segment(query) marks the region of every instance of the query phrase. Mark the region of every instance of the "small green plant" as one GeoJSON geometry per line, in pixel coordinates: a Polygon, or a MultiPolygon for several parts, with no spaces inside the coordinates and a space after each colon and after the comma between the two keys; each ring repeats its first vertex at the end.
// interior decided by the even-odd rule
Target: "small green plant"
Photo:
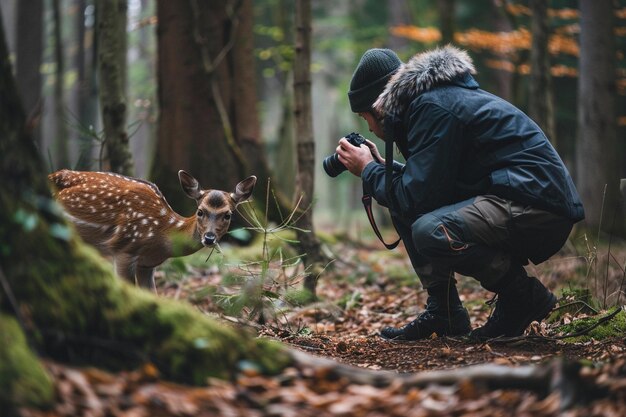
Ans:
{"type": "Polygon", "coordinates": [[[345,310],[349,310],[356,307],[361,305],[362,299],[362,295],[360,291],[355,291],[353,292],[344,294],[338,302],[339,307],[345,310]]]}
{"type": "MultiPolygon", "coordinates": [[[[613,306],[620,306],[620,300],[626,280],[626,261],[620,262],[612,252],[613,235],[609,234],[608,238],[606,258],[599,255],[599,250],[603,220],[605,212],[605,203],[607,188],[605,183],[598,227],[595,243],[590,241],[585,233],[583,236],[586,252],[585,258],[587,267],[586,270],[585,281],[588,283],[593,281],[593,294],[597,299],[599,304],[604,310],[611,304],[608,300],[614,297],[613,306]],[[611,276],[611,266],[617,266],[621,273],[618,278],[619,282],[617,284],[611,276]],[[599,282],[601,274],[603,277],[602,282],[599,282]],[[611,292],[612,287],[617,287],[611,292]]],[[[615,221],[615,212],[613,216],[613,221],[615,221]]]]}
{"type": "MultiPolygon", "coordinates": [[[[242,216],[250,225],[244,229],[261,236],[261,254],[255,260],[229,265],[229,272],[225,274],[222,283],[222,289],[213,295],[214,301],[229,315],[246,318],[263,324],[270,322],[280,327],[292,328],[294,324],[289,322],[287,314],[293,307],[305,304],[312,300],[312,295],[306,290],[296,288],[308,273],[304,265],[300,254],[292,255],[286,247],[297,242],[290,237],[293,231],[297,230],[295,214],[298,209],[298,204],[281,223],[275,226],[269,225],[267,217],[261,218],[251,204],[241,204],[239,208],[242,216]]],[[[292,331],[298,334],[302,329],[296,324],[297,329],[292,331]]],[[[266,200],[266,213],[269,204],[266,200]]]]}

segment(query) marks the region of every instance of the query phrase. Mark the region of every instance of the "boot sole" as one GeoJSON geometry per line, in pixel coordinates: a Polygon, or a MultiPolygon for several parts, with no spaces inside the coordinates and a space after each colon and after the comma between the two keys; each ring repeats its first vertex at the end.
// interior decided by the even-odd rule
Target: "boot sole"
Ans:
{"type": "MultiPolygon", "coordinates": [[[[429,338],[434,332],[438,337],[453,336],[463,336],[468,335],[471,330],[471,327],[469,315],[466,310],[463,316],[463,321],[466,321],[466,326],[462,329],[455,329],[454,331],[450,329],[439,331],[434,331],[427,335],[426,334],[422,337],[414,338],[406,338],[405,334],[400,334],[394,337],[389,337],[384,334],[383,333],[386,328],[380,331],[378,334],[382,339],[393,341],[411,341],[424,340],[429,338]]],[[[462,319],[459,317],[454,317],[457,319],[462,319]]]]}
{"type": "Polygon", "coordinates": [[[432,334],[435,334],[438,338],[443,337],[456,337],[467,336],[470,332],[470,328],[461,332],[456,333],[452,333],[434,332],[427,336],[416,338],[407,338],[403,335],[394,337],[388,337],[379,332],[378,335],[382,339],[390,341],[404,341],[409,342],[423,340],[427,340],[431,338],[432,334]]]}

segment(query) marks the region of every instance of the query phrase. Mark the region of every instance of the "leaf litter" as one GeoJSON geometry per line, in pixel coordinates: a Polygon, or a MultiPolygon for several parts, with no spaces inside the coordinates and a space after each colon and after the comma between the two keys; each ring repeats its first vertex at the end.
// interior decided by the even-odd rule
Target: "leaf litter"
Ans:
{"type": "MultiPolygon", "coordinates": [[[[376,249],[346,247],[339,262],[318,281],[318,302],[286,309],[263,324],[243,318],[228,318],[254,329],[260,337],[273,338],[314,358],[330,358],[339,366],[355,367],[371,373],[392,371],[399,376],[453,369],[461,376],[453,385],[408,386],[397,380],[383,386],[374,383],[358,383],[337,373],[332,367],[300,362],[275,376],[260,375],[254,369],[241,372],[233,381],[209,380],[206,387],[189,387],[162,380],[155,366],[147,362],[141,369],[112,373],[93,368],[79,368],[49,361],[45,364],[56,383],[57,402],[52,410],[21,409],[20,414],[27,417],[76,416],[299,416],[498,416],[521,415],[546,416],[622,416],[626,411],[626,339],[623,332],[606,339],[574,343],[549,338],[558,333],[558,326],[592,315],[588,310],[568,312],[551,321],[531,324],[526,338],[510,343],[477,343],[461,338],[436,337],[414,342],[391,342],[378,337],[378,333],[383,326],[400,326],[413,319],[422,310],[426,295],[417,282],[397,272],[411,269],[404,258],[384,255],[376,249]],[[463,372],[489,363],[501,369],[548,365],[557,360],[583,364],[575,373],[581,385],[575,400],[567,400],[567,390],[493,388],[480,381],[462,378],[463,372]]],[[[226,315],[206,289],[223,287],[222,275],[213,267],[195,269],[181,280],[171,283],[161,277],[159,291],[161,296],[186,300],[208,314],[226,315]]],[[[457,277],[459,292],[475,327],[485,322],[490,312],[483,302],[491,296],[468,277],[457,277]]],[[[546,269],[531,270],[553,289],[575,274],[581,263],[564,257],[551,262],[546,269]]],[[[561,299],[563,305],[573,300],[561,299]]]]}

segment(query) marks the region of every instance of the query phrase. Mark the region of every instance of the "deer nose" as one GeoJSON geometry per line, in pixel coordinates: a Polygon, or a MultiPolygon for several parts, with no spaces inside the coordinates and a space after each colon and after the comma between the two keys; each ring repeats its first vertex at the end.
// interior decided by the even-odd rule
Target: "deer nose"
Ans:
{"type": "Polygon", "coordinates": [[[204,234],[202,243],[206,246],[211,246],[216,243],[217,238],[215,234],[211,232],[208,232],[204,234]]]}

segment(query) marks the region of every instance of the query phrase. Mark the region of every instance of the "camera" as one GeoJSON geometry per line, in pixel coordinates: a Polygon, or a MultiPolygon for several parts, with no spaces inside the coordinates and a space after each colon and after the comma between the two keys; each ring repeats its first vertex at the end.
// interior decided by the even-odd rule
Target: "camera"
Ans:
{"type": "MultiPolygon", "coordinates": [[[[339,161],[337,153],[333,153],[333,154],[327,157],[323,161],[323,167],[327,175],[331,177],[335,177],[348,169],[339,161]]],[[[353,132],[345,136],[345,137],[349,143],[353,146],[358,147],[366,142],[365,138],[358,133],[353,132]]]]}

